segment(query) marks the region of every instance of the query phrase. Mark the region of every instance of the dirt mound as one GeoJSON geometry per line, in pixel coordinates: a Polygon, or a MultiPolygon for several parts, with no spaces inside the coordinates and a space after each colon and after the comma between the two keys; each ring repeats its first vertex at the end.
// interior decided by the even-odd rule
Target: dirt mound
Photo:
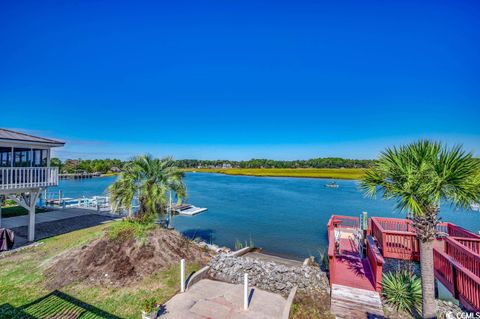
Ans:
{"type": "Polygon", "coordinates": [[[106,236],[96,240],[79,249],[60,255],[44,273],[49,279],[47,288],[56,289],[77,281],[89,280],[96,283],[119,286],[133,282],[155,272],[164,267],[177,264],[184,258],[189,262],[194,262],[202,264],[206,264],[210,258],[210,254],[175,231],[158,228],[152,231],[147,238],[140,240],[132,238],[127,238],[112,240],[106,236]]]}

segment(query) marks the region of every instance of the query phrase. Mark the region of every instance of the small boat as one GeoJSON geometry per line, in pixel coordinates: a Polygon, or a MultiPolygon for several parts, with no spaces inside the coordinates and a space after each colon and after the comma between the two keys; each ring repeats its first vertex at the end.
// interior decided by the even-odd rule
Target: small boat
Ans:
{"type": "Polygon", "coordinates": [[[470,206],[473,211],[480,211],[480,203],[472,203],[470,206]]]}
{"type": "Polygon", "coordinates": [[[182,205],[173,206],[171,211],[180,215],[192,216],[203,212],[209,210],[206,208],[200,208],[190,204],[180,204],[182,205]]]}
{"type": "Polygon", "coordinates": [[[327,184],[325,184],[325,187],[334,188],[338,188],[339,186],[335,181],[327,184]]]}

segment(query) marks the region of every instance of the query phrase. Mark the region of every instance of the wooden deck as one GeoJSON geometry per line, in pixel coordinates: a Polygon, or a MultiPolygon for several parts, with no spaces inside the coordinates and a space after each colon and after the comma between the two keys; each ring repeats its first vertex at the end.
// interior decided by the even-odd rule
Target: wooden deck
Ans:
{"type": "Polygon", "coordinates": [[[333,267],[335,275],[331,277],[332,290],[331,295],[331,311],[339,318],[383,318],[384,314],[380,296],[376,289],[376,282],[368,258],[362,258],[358,249],[358,244],[355,240],[352,229],[344,229],[341,233],[339,241],[340,245],[333,260],[333,267]]]}
{"type": "Polygon", "coordinates": [[[335,284],[344,286],[357,288],[371,291],[375,291],[375,283],[371,269],[367,259],[365,258],[361,258],[355,243],[352,239],[342,238],[340,241],[340,254],[335,259],[335,272],[340,275],[335,277],[335,284]]]}
{"type": "Polygon", "coordinates": [[[380,295],[375,291],[360,289],[334,284],[331,291],[331,312],[338,318],[350,319],[373,318],[384,318],[384,313],[380,295]]]}
{"type": "MultiPolygon", "coordinates": [[[[367,235],[365,239],[366,255],[363,259],[358,250],[360,238],[359,232],[359,219],[354,217],[333,215],[329,221],[328,225],[330,281],[332,288],[332,312],[340,318],[360,318],[372,310],[365,307],[362,295],[368,293],[377,297],[382,288],[382,272],[384,261],[383,257],[418,261],[420,256],[420,250],[415,228],[411,220],[374,217],[369,219],[367,235]],[[358,308],[362,316],[349,317],[348,312],[358,308]],[[341,293],[335,291],[334,287],[341,287],[341,293]]],[[[467,309],[474,312],[480,311],[480,236],[460,227],[450,223],[438,223],[437,228],[438,237],[434,244],[433,257],[435,276],[452,294],[467,309]]],[[[375,309],[376,301],[367,301],[371,306],[375,309]]]]}

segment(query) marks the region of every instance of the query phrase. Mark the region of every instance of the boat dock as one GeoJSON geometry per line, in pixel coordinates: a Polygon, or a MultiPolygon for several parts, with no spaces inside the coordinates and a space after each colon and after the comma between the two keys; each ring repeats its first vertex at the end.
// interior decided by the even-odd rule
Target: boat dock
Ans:
{"type": "Polygon", "coordinates": [[[181,205],[173,206],[172,208],[172,212],[173,212],[180,215],[189,216],[193,216],[199,214],[208,210],[207,208],[200,208],[190,204],[183,204],[181,205]]]}
{"type": "Polygon", "coordinates": [[[102,174],[98,172],[90,173],[85,172],[82,172],[78,173],[73,173],[63,174],[59,174],[59,178],[62,179],[84,179],[96,177],[100,177],[101,175],[102,174]]]}

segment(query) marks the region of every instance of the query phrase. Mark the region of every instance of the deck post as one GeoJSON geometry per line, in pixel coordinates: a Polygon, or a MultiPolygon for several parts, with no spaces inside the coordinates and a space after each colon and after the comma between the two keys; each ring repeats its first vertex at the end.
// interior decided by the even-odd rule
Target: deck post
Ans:
{"type": "Polygon", "coordinates": [[[35,213],[36,203],[40,190],[36,190],[38,191],[31,191],[28,196],[28,203],[24,203],[28,205],[29,217],[28,236],[28,240],[29,242],[33,242],[35,238],[35,213]]]}
{"type": "Polygon", "coordinates": [[[248,310],[249,303],[248,302],[248,275],[246,272],[244,275],[244,310],[248,310]]]}
{"type": "Polygon", "coordinates": [[[452,268],[453,287],[453,295],[457,300],[459,299],[459,295],[457,279],[457,270],[456,266],[452,263],[450,263],[450,264],[452,268]]]}
{"type": "Polygon", "coordinates": [[[181,259],[181,276],[181,291],[182,293],[185,292],[185,259],[181,259]]]}
{"type": "Polygon", "coordinates": [[[2,209],[3,201],[1,195],[0,198],[0,229],[2,225],[2,209]]]}

